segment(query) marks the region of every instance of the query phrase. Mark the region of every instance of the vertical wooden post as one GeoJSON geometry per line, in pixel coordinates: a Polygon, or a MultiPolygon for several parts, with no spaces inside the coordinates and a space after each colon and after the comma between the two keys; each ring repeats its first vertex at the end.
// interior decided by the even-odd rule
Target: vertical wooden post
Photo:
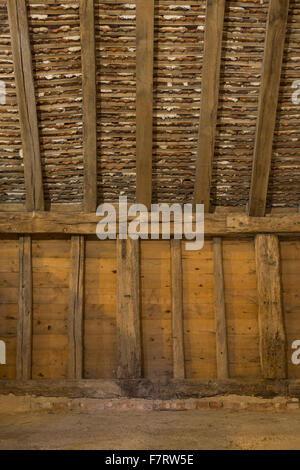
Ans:
{"type": "Polygon", "coordinates": [[[260,357],[263,377],[269,379],[282,379],[286,378],[286,340],[283,317],[281,293],[279,241],[277,235],[265,234],[258,234],[255,239],[256,263],[258,295],[258,305],[260,344],[260,357]]]}
{"type": "Polygon", "coordinates": [[[229,376],[228,353],[227,340],[226,315],[225,303],[224,282],[223,262],[222,245],[222,238],[214,238],[213,241],[214,265],[214,300],[215,308],[216,330],[216,340],[217,362],[217,375],[218,379],[227,379],[229,376]]]}
{"type": "Polygon", "coordinates": [[[83,146],[84,168],[84,208],[85,212],[95,212],[97,207],[97,122],[96,99],[96,69],[95,46],[94,2],[94,0],[80,0],[80,19],[81,41],[82,71],[83,116],[83,146]]]}
{"type": "Polygon", "coordinates": [[[171,239],[171,282],[172,294],[171,292],[172,300],[172,330],[173,352],[173,377],[176,379],[185,379],[184,343],[183,318],[183,296],[182,273],[182,261],[181,240],[175,239],[171,239]]]}
{"type": "Polygon", "coordinates": [[[219,90],[221,59],[225,5],[225,0],[207,0],[206,9],[205,36],[202,78],[201,104],[200,115],[198,146],[194,195],[194,200],[195,204],[204,204],[206,213],[210,211],[210,195],[212,172],[212,167],[215,145],[215,138],[219,97],[219,90]]]}
{"type": "Polygon", "coordinates": [[[70,275],[69,298],[68,334],[68,345],[69,349],[68,366],[68,377],[71,379],[81,379],[83,376],[83,319],[84,297],[84,270],[85,248],[85,243],[84,236],[72,236],[71,243],[71,260],[70,275]]]}
{"type": "Polygon", "coordinates": [[[272,155],[274,132],[275,127],[283,57],[289,4],[289,0],[270,0],[263,65],[260,95],[253,162],[252,176],[249,203],[249,216],[264,216],[265,212],[272,155]]]}
{"type": "Polygon", "coordinates": [[[40,210],[44,210],[44,199],[41,164],[39,135],[35,95],[29,32],[26,3],[25,0],[8,0],[7,4],[9,21],[11,34],[11,40],[18,104],[22,144],[24,163],[24,172],[26,192],[26,207],[28,211],[40,210]]]}
{"type": "Polygon", "coordinates": [[[130,239],[125,240],[117,239],[117,264],[118,268],[117,287],[117,324],[118,346],[118,358],[119,364],[117,374],[118,378],[141,378],[141,345],[140,322],[140,295],[139,278],[140,274],[139,241],[130,239]]]}
{"type": "Polygon", "coordinates": [[[19,380],[30,380],[32,375],[32,311],[33,307],[32,288],[32,263],[31,240],[31,236],[21,236],[19,240],[19,313],[17,329],[17,342],[16,365],[16,378],[19,380]]]}
{"type": "Polygon", "coordinates": [[[154,0],[137,0],[136,5],[136,82],[137,89],[136,92],[136,199],[137,203],[145,204],[150,209],[152,198],[152,159],[153,137],[153,125],[152,121],[153,109],[153,53],[154,45],[154,0]]]}

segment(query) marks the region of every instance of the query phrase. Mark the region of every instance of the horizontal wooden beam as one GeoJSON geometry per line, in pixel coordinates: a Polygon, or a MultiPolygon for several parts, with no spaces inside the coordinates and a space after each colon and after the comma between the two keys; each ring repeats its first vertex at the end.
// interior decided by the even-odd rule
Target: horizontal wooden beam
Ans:
{"type": "MultiPolygon", "coordinates": [[[[93,214],[75,213],[35,212],[31,213],[21,212],[0,212],[0,233],[5,234],[53,234],[96,235],[96,227],[101,218],[93,214]]],[[[281,215],[267,216],[263,218],[259,217],[250,217],[245,214],[237,213],[225,213],[217,214],[206,214],[205,219],[205,236],[232,236],[251,235],[259,233],[275,233],[281,235],[300,235],[300,214],[296,213],[285,215],[281,215]]],[[[173,232],[173,224],[171,224],[171,235],[173,232]]]]}
{"type": "Polygon", "coordinates": [[[233,379],[225,380],[194,380],[190,379],[178,380],[174,379],[164,380],[133,379],[99,380],[63,380],[35,380],[27,381],[5,380],[0,380],[0,394],[7,394],[11,393],[16,395],[33,394],[39,396],[49,396],[77,398],[85,397],[102,399],[127,397],[128,398],[162,399],[183,398],[200,398],[228,394],[256,396],[267,398],[271,398],[277,396],[288,396],[289,385],[293,386],[294,392],[300,394],[300,380],[297,388],[297,382],[284,380],[237,380],[233,379]]]}

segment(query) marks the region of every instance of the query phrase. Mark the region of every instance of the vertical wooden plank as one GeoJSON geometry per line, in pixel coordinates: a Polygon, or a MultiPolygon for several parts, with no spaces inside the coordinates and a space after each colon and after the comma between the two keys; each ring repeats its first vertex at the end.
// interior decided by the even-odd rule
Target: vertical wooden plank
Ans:
{"type": "Polygon", "coordinates": [[[26,207],[28,211],[39,210],[44,210],[44,199],[41,164],[39,136],[35,95],[29,33],[26,4],[25,0],[8,0],[7,5],[11,36],[11,40],[18,105],[24,164],[24,172],[26,192],[26,207]]]}
{"type": "Polygon", "coordinates": [[[196,167],[196,173],[194,193],[194,204],[204,204],[206,213],[210,210],[210,195],[212,172],[212,165],[214,153],[217,116],[219,97],[219,86],[222,44],[225,4],[225,0],[207,0],[206,9],[206,15],[204,49],[202,79],[201,102],[198,144],[196,167]]]}
{"type": "Polygon", "coordinates": [[[279,241],[277,235],[265,234],[258,234],[255,239],[256,260],[257,282],[258,293],[260,348],[260,355],[263,377],[269,379],[281,379],[286,378],[286,338],[283,317],[281,292],[280,271],[280,262],[279,241]]]}
{"type": "Polygon", "coordinates": [[[289,0],[270,0],[267,27],[263,65],[257,124],[256,133],[249,204],[249,215],[254,216],[264,216],[265,212],[273,145],[273,141],[276,119],[282,64],[284,49],[287,21],[289,6],[289,0]]]}
{"type": "Polygon", "coordinates": [[[153,125],[152,121],[153,111],[153,66],[154,32],[154,0],[137,0],[136,5],[136,82],[137,86],[136,93],[136,199],[137,203],[145,204],[150,209],[152,198],[152,158],[153,136],[153,125]]]}
{"type": "Polygon", "coordinates": [[[94,10],[94,0],[80,0],[80,19],[81,41],[82,73],[83,112],[83,147],[84,169],[84,208],[85,212],[95,212],[97,207],[97,122],[96,99],[96,70],[95,47],[95,33],[94,10]]]}
{"type": "Polygon", "coordinates": [[[141,378],[141,344],[140,321],[140,267],[139,240],[134,240],[130,239],[125,240],[117,239],[117,268],[118,272],[117,283],[117,321],[118,355],[119,366],[117,373],[118,378],[141,378]]]}
{"type": "Polygon", "coordinates": [[[184,347],[183,315],[183,295],[182,272],[182,259],[181,240],[173,239],[171,241],[171,281],[172,313],[172,330],[173,352],[173,375],[174,379],[185,379],[184,347]]]}
{"type": "Polygon", "coordinates": [[[222,248],[222,239],[218,237],[213,239],[214,267],[214,301],[215,307],[216,329],[216,341],[217,363],[217,373],[218,379],[226,379],[229,377],[228,356],[227,336],[226,319],[224,284],[223,259],[222,248]]]}
{"type": "Polygon", "coordinates": [[[68,377],[71,379],[81,379],[83,376],[83,316],[84,294],[84,271],[85,243],[84,236],[73,236],[71,240],[71,270],[70,275],[69,298],[68,332],[69,357],[68,360],[68,377]]]}
{"type": "Polygon", "coordinates": [[[32,292],[32,261],[31,236],[21,236],[19,240],[19,313],[17,329],[17,342],[16,365],[16,378],[20,380],[31,380],[32,364],[32,309],[33,305],[32,292]]]}

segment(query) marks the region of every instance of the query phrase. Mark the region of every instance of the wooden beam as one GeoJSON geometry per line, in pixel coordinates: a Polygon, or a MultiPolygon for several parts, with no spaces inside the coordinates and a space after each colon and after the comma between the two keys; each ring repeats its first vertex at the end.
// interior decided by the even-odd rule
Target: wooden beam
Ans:
{"type": "Polygon", "coordinates": [[[68,345],[69,349],[68,364],[68,379],[81,379],[83,376],[83,320],[84,298],[84,268],[85,246],[85,241],[83,236],[73,236],[71,240],[71,260],[70,275],[69,298],[68,332],[68,345]]]}
{"type": "Polygon", "coordinates": [[[214,267],[214,302],[215,308],[216,330],[216,341],[217,363],[217,379],[225,379],[229,378],[228,354],[227,339],[226,316],[224,282],[223,262],[222,239],[218,237],[213,239],[214,267]]]}
{"type": "Polygon", "coordinates": [[[154,0],[137,0],[136,5],[136,199],[137,203],[145,204],[149,209],[152,201],[152,159],[153,137],[153,125],[152,121],[153,109],[153,77],[154,21],[154,0]]]}
{"type": "Polygon", "coordinates": [[[16,364],[16,378],[22,380],[27,380],[31,379],[32,363],[32,317],[33,313],[32,282],[32,264],[31,241],[31,236],[21,236],[19,242],[19,312],[17,330],[17,341],[16,364]]]}
{"type": "Polygon", "coordinates": [[[261,234],[256,236],[255,240],[256,262],[258,297],[258,307],[260,343],[260,357],[263,377],[267,379],[281,379],[286,378],[286,339],[283,320],[282,302],[281,295],[280,262],[279,243],[277,235],[261,234]]]}
{"type": "Polygon", "coordinates": [[[40,211],[44,210],[44,199],[41,164],[39,135],[35,95],[29,32],[26,3],[25,0],[8,0],[7,5],[11,36],[11,42],[14,66],[16,88],[19,112],[19,117],[22,143],[24,166],[24,173],[26,192],[26,207],[28,211],[38,210],[40,211]]]}
{"type": "Polygon", "coordinates": [[[117,239],[117,264],[118,268],[117,285],[117,326],[118,348],[118,369],[117,374],[118,378],[137,378],[141,377],[141,346],[140,323],[140,299],[139,276],[139,241],[128,238],[127,240],[117,239]]]}
{"type": "Polygon", "coordinates": [[[82,74],[83,113],[83,147],[84,169],[84,208],[85,212],[95,212],[97,207],[97,121],[96,98],[96,69],[95,46],[94,2],[94,0],[80,0],[80,20],[81,42],[82,74]]]}
{"type": "MultiPolygon", "coordinates": [[[[0,380],[0,394],[28,395],[58,397],[80,398],[85,397],[102,399],[125,398],[136,398],[166,400],[180,398],[192,398],[215,397],[219,395],[236,395],[257,396],[271,399],[275,396],[288,396],[289,383],[293,385],[295,381],[281,380],[262,380],[258,379],[246,380],[206,380],[190,379],[186,380],[136,379],[107,380],[103,379],[95,380],[91,379],[85,380],[48,380],[44,379],[27,381],[9,380],[0,380]]],[[[296,396],[300,395],[300,387],[298,382],[298,389],[294,386],[296,396]]]]}
{"type": "Polygon", "coordinates": [[[219,98],[219,90],[221,57],[225,4],[225,0],[207,0],[206,9],[205,35],[204,44],[204,50],[202,76],[201,104],[200,115],[198,145],[194,194],[194,204],[204,204],[206,213],[210,211],[210,198],[212,171],[212,165],[214,154],[217,117],[219,98]]]}
{"type": "MultiPolygon", "coordinates": [[[[5,234],[66,234],[95,235],[97,225],[101,219],[94,213],[90,214],[65,212],[43,212],[39,213],[13,212],[0,212],[0,233],[5,234]]],[[[287,215],[274,215],[263,218],[260,217],[256,218],[247,216],[246,214],[234,213],[225,213],[207,214],[205,218],[205,236],[245,236],[254,235],[258,233],[276,233],[283,236],[300,235],[300,214],[296,213],[287,215]]],[[[171,235],[175,232],[171,223],[171,235]]],[[[129,216],[128,221],[133,220],[129,216]]],[[[119,228],[117,222],[117,234],[119,228]]],[[[161,230],[162,225],[160,225],[160,234],[161,230]]]]}
{"type": "Polygon", "coordinates": [[[171,282],[172,312],[172,331],[173,353],[173,375],[174,379],[184,379],[185,377],[184,342],[183,317],[183,300],[182,267],[182,261],[181,240],[175,239],[171,239],[171,282]]]}
{"type": "Polygon", "coordinates": [[[267,196],[273,145],[273,141],[276,119],[282,64],[284,49],[286,28],[289,6],[289,0],[270,0],[267,27],[261,85],[258,114],[253,161],[252,178],[251,183],[249,205],[249,216],[264,216],[265,214],[267,196]]]}

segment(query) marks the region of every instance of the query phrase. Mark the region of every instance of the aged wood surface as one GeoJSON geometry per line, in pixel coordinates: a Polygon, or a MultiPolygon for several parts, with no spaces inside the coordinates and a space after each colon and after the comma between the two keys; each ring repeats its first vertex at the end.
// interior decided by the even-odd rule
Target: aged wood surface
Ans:
{"type": "Polygon", "coordinates": [[[214,263],[214,300],[215,308],[216,330],[216,340],[217,362],[217,373],[218,379],[226,379],[229,377],[228,360],[227,332],[226,323],[225,293],[224,284],[223,260],[222,245],[222,238],[214,238],[213,241],[214,263]]]}
{"type": "Polygon", "coordinates": [[[265,216],[266,203],[273,146],[273,140],[278,102],[278,98],[285,41],[287,20],[289,7],[289,0],[270,0],[265,47],[258,115],[255,144],[253,162],[252,176],[249,205],[249,215],[254,216],[265,216]]]}
{"type": "Polygon", "coordinates": [[[260,343],[260,353],[262,372],[264,378],[271,379],[279,379],[286,378],[286,339],[283,316],[281,292],[279,243],[277,235],[269,235],[261,234],[256,236],[255,241],[257,282],[258,294],[258,312],[260,343]]]}
{"type": "Polygon", "coordinates": [[[31,49],[29,35],[26,2],[25,0],[8,0],[7,4],[11,37],[11,41],[14,65],[20,124],[24,164],[24,172],[26,192],[26,207],[28,211],[37,210],[44,210],[44,198],[41,165],[39,135],[36,104],[32,65],[31,49]]]}
{"type": "Polygon", "coordinates": [[[136,19],[137,23],[136,30],[136,99],[136,198],[137,202],[145,205],[150,208],[152,197],[152,159],[153,137],[153,126],[152,122],[153,108],[153,60],[154,38],[154,0],[137,0],[136,7],[136,19]]]}
{"type": "Polygon", "coordinates": [[[84,267],[85,241],[83,236],[73,236],[71,242],[71,258],[70,275],[69,298],[68,334],[69,359],[68,360],[68,377],[71,379],[81,379],[83,376],[83,318],[84,296],[84,267]]]}
{"type": "Polygon", "coordinates": [[[195,204],[204,204],[206,212],[209,212],[212,169],[212,165],[214,154],[218,104],[219,102],[219,87],[221,58],[223,31],[225,4],[225,0],[207,0],[205,31],[203,64],[202,79],[201,102],[199,130],[198,145],[194,199],[195,204]]]}
{"type": "Polygon", "coordinates": [[[96,211],[97,203],[97,123],[96,100],[96,70],[95,47],[94,3],[94,0],[80,0],[81,45],[82,63],[82,82],[83,104],[83,146],[84,168],[84,208],[85,212],[91,212],[96,211]]]}
{"type": "Polygon", "coordinates": [[[181,379],[185,378],[184,342],[183,317],[183,290],[182,267],[182,261],[181,240],[173,239],[171,242],[171,270],[172,302],[172,331],[173,353],[173,375],[174,379],[181,379]]]}
{"type": "Polygon", "coordinates": [[[140,321],[140,290],[139,283],[140,279],[139,246],[139,241],[130,239],[125,240],[117,239],[117,270],[118,274],[117,281],[117,328],[118,360],[119,362],[117,374],[118,378],[139,378],[141,375],[141,344],[140,321]]]}
{"type": "Polygon", "coordinates": [[[17,342],[16,365],[16,375],[17,379],[27,380],[31,379],[32,369],[32,327],[33,305],[32,276],[32,263],[31,240],[31,236],[20,236],[19,259],[20,268],[19,275],[19,310],[17,330],[17,342]]]}

